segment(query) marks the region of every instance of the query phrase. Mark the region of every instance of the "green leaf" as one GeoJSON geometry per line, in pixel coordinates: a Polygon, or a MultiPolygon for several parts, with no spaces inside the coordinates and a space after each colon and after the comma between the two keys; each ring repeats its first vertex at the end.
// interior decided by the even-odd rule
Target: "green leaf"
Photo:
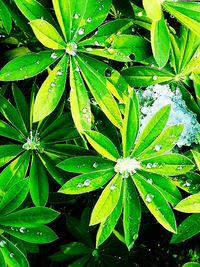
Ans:
{"type": "Polygon", "coordinates": [[[166,23],[164,17],[164,15],[162,15],[161,19],[157,21],[153,21],[152,23],[151,30],[151,44],[154,57],[159,67],[161,67],[165,66],[168,61],[169,57],[170,47],[170,39],[166,23]]]}
{"type": "Polygon", "coordinates": [[[133,91],[128,100],[125,107],[125,111],[123,124],[122,131],[122,137],[123,153],[124,157],[127,157],[130,153],[131,150],[133,146],[138,133],[139,127],[139,105],[136,93],[133,91]]]}
{"type": "Polygon", "coordinates": [[[12,267],[12,266],[21,267],[30,267],[28,262],[24,254],[12,243],[6,238],[2,236],[1,235],[1,240],[5,242],[5,245],[3,246],[1,246],[0,250],[3,255],[5,261],[7,265],[7,266],[12,267]]]}
{"type": "Polygon", "coordinates": [[[200,193],[198,193],[193,195],[192,195],[182,200],[176,205],[175,209],[182,212],[191,213],[200,213],[200,193]]]}
{"type": "Polygon", "coordinates": [[[33,20],[30,22],[30,26],[31,26],[36,37],[44,46],[53,49],[65,49],[66,45],[64,41],[60,35],[54,27],[46,21],[42,19],[36,19],[38,20],[33,20]]]}
{"type": "Polygon", "coordinates": [[[22,80],[33,77],[34,76],[38,74],[44,70],[58,59],[63,53],[63,51],[42,51],[44,52],[34,53],[30,53],[26,55],[21,56],[14,59],[9,62],[1,69],[0,74],[0,81],[9,81],[22,80]]]}
{"type": "Polygon", "coordinates": [[[192,74],[193,79],[195,92],[198,105],[200,106],[200,75],[199,75],[195,73],[192,74]]]}
{"type": "Polygon", "coordinates": [[[194,165],[192,161],[188,158],[182,155],[173,153],[175,154],[166,154],[155,157],[145,160],[142,161],[143,169],[148,172],[156,173],[158,174],[171,176],[180,175],[185,173],[193,169],[194,165]]]}
{"type": "Polygon", "coordinates": [[[62,169],[69,172],[80,173],[85,173],[94,172],[102,170],[111,169],[114,167],[114,163],[113,162],[103,158],[94,156],[81,156],[79,157],[75,157],[69,158],[59,163],[57,166],[62,169]]]}
{"type": "Polygon", "coordinates": [[[140,174],[136,173],[132,177],[135,184],[145,204],[150,211],[159,223],[165,228],[169,231],[175,233],[176,231],[176,223],[174,215],[169,205],[164,197],[157,188],[153,185],[148,183],[140,174]]]}
{"type": "Polygon", "coordinates": [[[81,57],[77,57],[77,61],[80,67],[82,75],[83,75],[85,81],[89,88],[97,103],[105,114],[116,127],[120,128],[122,124],[122,119],[120,111],[118,105],[108,89],[107,88],[107,81],[106,77],[97,72],[95,68],[92,67],[94,66],[89,65],[89,60],[90,58],[85,56],[81,54],[81,57]]]}
{"type": "Polygon", "coordinates": [[[140,87],[146,87],[150,85],[159,84],[159,83],[168,82],[168,83],[174,79],[175,75],[174,73],[164,70],[160,70],[156,68],[152,67],[142,66],[135,66],[123,70],[121,73],[125,78],[131,86],[140,87]]]}
{"type": "Polygon", "coordinates": [[[28,193],[29,189],[29,182],[28,178],[25,179],[20,181],[12,186],[5,194],[0,203],[0,216],[7,214],[18,208],[22,203],[25,199],[28,193]]]}
{"type": "Polygon", "coordinates": [[[175,206],[182,198],[182,196],[176,185],[174,183],[170,178],[153,173],[148,173],[142,170],[143,171],[139,171],[140,174],[145,178],[146,178],[147,182],[154,185],[163,195],[168,202],[172,205],[175,206]]]}
{"type": "Polygon", "coordinates": [[[86,130],[90,130],[91,128],[91,119],[92,115],[91,113],[89,97],[85,86],[82,78],[80,74],[80,70],[78,64],[76,64],[75,59],[74,61],[72,57],[70,64],[70,88],[71,86],[70,95],[70,103],[72,115],[75,124],[77,129],[80,133],[83,133],[85,129],[86,130]]]}
{"type": "Polygon", "coordinates": [[[200,267],[200,264],[196,262],[189,262],[185,264],[181,267],[200,267]]]}
{"type": "Polygon", "coordinates": [[[0,2],[0,17],[7,33],[8,34],[9,34],[12,28],[12,22],[11,15],[6,5],[1,1],[0,2]]]}
{"type": "Polygon", "coordinates": [[[71,256],[84,255],[92,252],[92,249],[84,244],[83,243],[75,242],[70,242],[70,243],[63,245],[62,244],[61,250],[62,248],[62,253],[64,253],[64,254],[69,256],[69,260],[71,256]]]}
{"type": "Polygon", "coordinates": [[[92,212],[90,223],[90,225],[94,225],[104,221],[112,212],[116,206],[118,202],[120,195],[122,184],[122,176],[118,174],[117,173],[114,177],[105,188],[99,198],[92,212]]]}
{"type": "Polygon", "coordinates": [[[16,140],[22,143],[26,142],[25,141],[25,137],[22,136],[21,133],[11,126],[5,122],[4,121],[0,121],[0,136],[2,136],[12,139],[16,140]]]}
{"type": "Polygon", "coordinates": [[[79,1],[77,0],[72,3],[70,0],[71,22],[71,27],[69,28],[73,29],[72,36],[71,34],[71,39],[76,42],[83,38],[85,36],[89,33],[96,29],[105,19],[109,13],[110,7],[112,0],[94,1],[95,0],[79,1]]]}
{"type": "Polygon", "coordinates": [[[13,185],[19,181],[24,179],[26,175],[28,168],[30,155],[29,151],[27,151],[21,155],[4,168],[0,175],[0,190],[4,192],[5,192],[13,185]]]}
{"type": "Polygon", "coordinates": [[[43,225],[38,226],[40,227],[29,228],[23,227],[3,227],[1,226],[4,231],[12,236],[14,236],[24,241],[38,244],[42,244],[49,243],[54,241],[58,238],[56,234],[48,227],[43,225]]]}
{"type": "Polygon", "coordinates": [[[33,0],[15,0],[15,2],[17,6],[26,18],[30,21],[38,19],[43,19],[53,25],[55,24],[55,20],[54,22],[52,15],[48,12],[48,9],[43,6],[42,5],[39,1],[33,0]]]}
{"type": "MultiPolygon", "coordinates": [[[[184,25],[187,27],[197,35],[200,36],[200,23],[194,19],[193,18],[194,12],[192,12],[188,10],[187,15],[184,14],[184,9],[180,9],[178,10],[174,4],[174,2],[171,6],[170,3],[167,3],[163,4],[163,6],[165,9],[167,11],[173,16],[177,19],[184,25]]],[[[189,3],[183,3],[187,5],[189,3]]],[[[198,7],[198,5],[195,6],[198,7]]],[[[199,13],[199,11],[197,12],[199,13]]],[[[199,14],[197,15],[199,16],[199,14]]]]}
{"type": "Polygon", "coordinates": [[[20,145],[1,145],[0,148],[0,167],[1,167],[13,159],[23,151],[22,146],[20,145]]]}
{"type": "Polygon", "coordinates": [[[189,194],[194,194],[199,192],[200,184],[200,174],[197,173],[192,171],[190,171],[186,173],[186,174],[175,177],[172,179],[174,184],[182,189],[186,192],[191,193],[189,194]]]}
{"type": "Polygon", "coordinates": [[[169,117],[170,111],[170,105],[166,105],[157,112],[154,115],[147,124],[140,135],[138,139],[134,148],[134,151],[132,152],[132,156],[140,155],[144,150],[145,149],[154,142],[155,139],[160,135],[164,128],[166,124],[169,117]]]}
{"type": "Polygon", "coordinates": [[[163,131],[161,133],[146,149],[144,149],[140,155],[140,159],[143,160],[149,158],[150,158],[163,154],[172,150],[176,143],[176,141],[178,141],[181,134],[183,130],[184,126],[185,125],[174,125],[170,126],[163,131]]]}
{"type": "Polygon", "coordinates": [[[114,174],[114,171],[111,169],[107,169],[105,170],[101,170],[84,174],[77,176],[71,179],[63,185],[59,191],[60,193],[71,194],[79,194],[93,191],[99,188],[105,184],[111,179],[114,174]]]}
{"type": "Polygon", "coordinates": [[[96,247],[100,246],[112,233],[117,223],[122,211],[122,203],[123,197],[123,193],[122,191],[118,202],[116,206],[112,212],[107,218],[106,220],[101,223],[97,233],[96,240],[96,247]]]}
{"type": "Polygon", "coordinates": [[[116,161],[120,156],[115,146],[107,137],[100,133],[90,130],[92,131],[86,131],[85,134],[89,142],[94,148],[98,153],[112,161],[116,161]]]}
{"type": "Polygon", "coordinates": [[[152,20],[155,21],[156,21],[160,20],[162,15],[161,6],[161,2],[158,0],[152,0],[151,2],[148,0],[143,0],[143,5],[148,17],[152,20]]]}
{"type": "Polygon", "coordinates": [[[5,267],[6,267],[6,265],[2,252],[1,254],[1,249],[0,251],[0,266],[5,267]]]}
{"type": "Polygon", "coordinates": [[[178,227],[178,229],[177,234],[174,234],[170,242],[170,243],[174,244],[177,243],[182,242],[190,238],[195,235],[197,235],[200,231],[200,214],[192,214],[183,221],[178,227]]]}
{"type": "Polygon", "coordinates": [[[61,98],[64,91],[65,87],[67,72],[67,62],[68,58],[67,56],[63,56],[63,57],[57,65],[51,72],[42,85],[36,97],[34,105],[33,114],[33,122],[36,122],[42,120],[54,110],[58,104],[61,98]]]}
{"type": "Polygon", "coordinates": [[[196,164],[197,164],[198,169],[200,170],[200,153],[194,150],[193,149],[192,154],[193,156],[196,164]]]}
{"type": "Polygon", "coordinates": [[[49,223],[55,219],[59,214],[60,213],[52,209],[45,207],[34,207],[32,208],[28,208],[20,210],[4,216],[0,216],[1,220],[1,224],[5,226],[22,227],[28,227],[33,228],[45,224],[49,223]]]}
{"type": "Polygon", "coordinates": [[[32,160],[30,168],[30,192],[32,200],[36,207],[37,206],[45,206],[46,202],[47,203],[49,191],[49,186],[47,174],[45,169],[42,163],[39,159],[34,153],[32,156],[32,160]]]}
{"type": "Polygon", "coordinates": [[[16,84],[12,84],[12,91],[17,108],[19,114],[28,131],[30,130],[30,110],[29,105],[28,105],[25,97],[21,91],[17,86],[16,84]]]}
{"type": "Polygon", "coordinates": [[[15,108],[8,100],[1,95],[0,96],[0,111],[5,118],[18,130],[25,136],[27,132],[26,129],[25,125],[17,110],[15,108]]]}
{"type": "Polygon", "coordinates": [[[134,185],[132,179],[129,178],[124,180],[123,204],[123,223],[125,238],[125,242],[128,249],[129,251],[133,246],[136,239],[137,239],[140,225],[141,217],[141,210],[139,198],[134,185]]]}

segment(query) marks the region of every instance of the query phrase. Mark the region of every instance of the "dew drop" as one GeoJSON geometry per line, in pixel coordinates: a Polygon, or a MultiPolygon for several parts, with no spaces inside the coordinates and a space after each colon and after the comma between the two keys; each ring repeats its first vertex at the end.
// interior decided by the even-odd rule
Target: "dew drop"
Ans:
{"type": "Polygon", "coordinates": [[[155,75],[152,77],[155,82],[158,78],[159,77],[155,75]]]}
{"type": "Polygon", "coordinates": [[[183,165],[182,167],[181,165],[177,167],[177,170],[182,170],[183,169],[183,165]]]}
{"type": "Polygon", "coordinates": [[[192,182],[193,181],[189,179],[185,181],[184,186],[189,187],[191,186],[192,182]]]}
{"type": "Polygon", "coordinates": [[[84,33],[84,29],[82,28],[81,27],[78,31],[79,36],[80,35],[83,35],[84,33]]]}
{"type": "Polygon", "coordinates": [[[78,183],[77,188],[81,188],[82,186],[82,184],[80,183],[78,183]]]}
{"type": "Polygon", "coordinates": [[[85,185],[83,186],[87,186],[86,187],[90,185],[91,183],[92,182],[88,179],[86,180],[85,180],[83,184],[85,185]]]}
{"type": "Polygon", "coordinates": [[[152,166],[152,163],[147,163],[146,168],[152,168],[153,164],[152,166]]]}
{"type": "Polygon", "coordinates": [[[80,72],[80,68],[77,66],[75,69],[76,72],[80,72]]]}
{"type": "Polygon", "coordinates": [[[18,70],[22,71],[24,69],[22,67],[18,70]]]}
{"type": "Polygon", "coordinates": [[[91,52],[94,50],[90,47],[88,47],[87,46],[86,51],[91,52]]]}
{"type": "Polygon", "coordinates": [[[93,168],[96,168],[100,165],[96,162],[93,163],[93,168]]]}
{"type": "Polygon", "coordinates": [[[5,247],[6,245],[6,241],[5,240],[1,240],[0,243],[0,247],[5,247]]]}
{"type": "Polygon", "coordinates": [[[154,146],[153,150],[157,151],[161,151],[160,150],[162,146],[158,144],[154,146]]]}
{"type": "Polygon", "coordinates": [[[116,185],[114,184],[113,183],[110,187],[110,190],[115,190],[116,189],[116,185]]]}
{"type": "Polygon", "coordinates": [[[36,64],[39,65],[40,63],[40,61],[37,61],[36,64]]]}
{"type": "Polygon", "coordinates": [[[153,201],[154,197],[154,195],[150,193],[149,193],[145,196],[145,200],[147,203],[151,203],[153,201]]]}
{"type": "Polygon", "coordinates": [[[82,113],[86,114],[88,112],[87,108],[83,108],[82,113]]]}
{"type": "Polygon", "coordinates": [[[14,257],[14,253],[10,253],[9,255],[11,259],[12,258],[14,257]]]}
{"type": "Polygon", "coordinates": [[[73,17],[75,18],[73,19],[78,19],[80,16],[80,14],[75,13],[73,17]]]}
{"type": "Polygon", "coordinates": [[[55,81],[54,83],[53,81],[50,85],[53,87],[57,86],[56,85],[55,81]]]}
{"type": "Polygon", "coordinates": [[[21,227],[20,229],[19,227],[19,232],[24,233],[26,232],[26,228],[25,227],[21,227]]]}
{"type": "Polygon", "coordinates": [[[142,12],[140,12],[136,15],[140,17],[142,16],[142,12]]]}
{"type": "Polygon", "coordinates": [[[92,19],[91,18],[87,18],[87,20],[85,20],[89,23],[91,23],[92,19]]]}
{"type": "Polygon", "coordinates": [[[149,184],[153,184],[153,180],[150,178],[148,178],[147,181],[149,184]]]}
{"type": "Polygon", "coordinates": [[[99,46],[101,44],[97,41],[96,41],[93,43],[97,46],[99,46]]]}
{"type": "Polygon", "coordinates": [[[105,72],[105,76],[107,77],[111,77],[112,73],[113,72],[109,69],[106,69],[105,72]]]}
{"type": "Polygon", "coordinates": [[[108,48],[107,51],[110,52],[108,53],[113,55],[115,53],[115,49],[111,48],[108,48]]]}
{"type": "Polygon", "coordinates": [[[158,163],[153,163],[152,167],[154,168],[158,167],[158,163]]]}
{"type": "Polygon", "coordinates": [[[57,57],[56,53],[54,51],[51,55],[51,58],[56,59],[57,57]]]}
{"type": "Polygon", "coordinates": [[[63,73],[60,69],[57,73],[58,76],[62,76],[63,73]]]}

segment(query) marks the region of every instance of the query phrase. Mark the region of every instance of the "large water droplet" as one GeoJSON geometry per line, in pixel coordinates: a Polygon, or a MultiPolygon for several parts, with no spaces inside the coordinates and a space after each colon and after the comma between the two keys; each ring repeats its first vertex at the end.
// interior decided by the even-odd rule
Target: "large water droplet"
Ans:
{"type": "Polygon", "coordinates": [[[115,190],[116,189],[116,185],[114,184],[113,183],[110,187],[110,190],[115,190]]]}
{"type": "Polygon", "coordinates": [[[78,31],[79,36],[80,35],[83,35],[84,33],[84,29],[82,28],[81,27],[78,31]]]}
{"type": "Polygon", "coordinates": [[[6,241],[5,240],[1,240],[0,243],[0,247],[5,247],[6,245],[6,241]]]}
{"type": "Polygon", "coordinates": [[[93,168],[96,168],[100,165],[96,162],[93,163],[93,168]]]}
{"type": "Polygon", "coordinates": [[[145,200],[147,203],[151,203],[154,198],[154,195],[150,193],[149,193],[145,196],[145,200]]]}
{"type": "Polygon", "coordinates": [[[84,181],[84,186],[86,186],[86,187],[90,185],[91,183],[92,182],[88,179],[84,181]]]}

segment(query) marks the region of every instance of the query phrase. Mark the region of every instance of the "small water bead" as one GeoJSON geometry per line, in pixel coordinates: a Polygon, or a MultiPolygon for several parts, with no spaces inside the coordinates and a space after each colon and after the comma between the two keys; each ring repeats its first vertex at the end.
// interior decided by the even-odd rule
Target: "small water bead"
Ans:
{"type": "Polygon", "coordinates": [[[111,189],[112,191],[116,189],[116,185],[114,184],[113,183],[110,187],[110,191],[111,189]]]}
{"type": "Polygon", "coordinates": [[[50,85],[53,87],[57,86],[56,85],[55,81],[54,83],[53,81],[50,85]]]}
{"type": "Polygon", "coordinates": [[[1,240],[0,243],[0,247],[5,247],[6,245],[6,241],[5,240],[1,240]]]}
{"type": "Polygon", "coordinates": [[[100,43],[97,41],[96,41],[93,43],[97,46],[100,46],[100,43]]]}
{"type": "Polygon", "coordinates": [[[58,76],[62,76],[63,73],[60,69],[57,73],[58,76]]]}
{"type": "Polygon", "coordinates": [[[100,165],[96,162],[93,163],[93,168],[96,168],[100,165]]]}
{"type": "Polygon", "coordinates": [[[177,170],[182,170],[183,169],[183,165],[182,167],[181,165],[177,167],[177,170]]]}
{"type": "Polygon", "coordinates": [[[36,64],[39,65],[40,63],[40,61],[37,61],[36,64]]]}
{"type": "Polygon", "coordinates": [[[19,232],[24,233],[26,232],[26,228],[24,227],[20,227],[19,230],[19,232]]]}
{"type": "Polygon", "coordinates": [[[85,31],[83,30],[85,29],[81,28],[78,30],[78,34],[81,35],[83,35],[85,31]]]}
{"type": "Polygon", "coordinates": [[[11,259],[12,258],[14,257],[14,253],[10,253],[9,255],[11,259]]]}
{"type": "Polygon", "coordinates": [[[83,185],[80,183],[78,183],[77,188],[81,188],[83,185]]]}
{"type": "Polygon", "coordinates": [[[146,168],[152,168],[153,164],[151,163],[147,163],[146,168]]]}
{"type": "Polygon", "coordinates": [[[51,58],[56,59],[57,57],[56,53],[54,51],[51,55],[51,58]]]}
{"type": "Polygon", "coordinates": [[[38,235],[40,236],[44,234],[43,233],[38,231],[37,234],[38,235]]]}
{"type": "Polygon", "coordinates": [[[158,79],[158,76],[155,75],[151,78],[155,81],[158,79]]]}
{"type": "Polygon", "coordinates": [[[86,51],[91,52],[94,50],[90,47],[88,47],[87,46],[86,51]]]}
{"type": "Polygon", "coordinates": [[[83,186],[87,186],[86,187],[90,185],[91,183],[92,182],[88,179],[86,180],[85,180],[83,184],[85,185],[83,186]]]}
{"type": "Polygon", "coordinates": [[[78,19],[80,16],[80,14],[75,13],[73,17],[74,19],[78,19]]]}
{"type": "Polygon", "coordinates": [[[157,151],[161,151],[159,150],[163,147],[162,146],[158,144],[156,145],[155,145],[153,150],[157,151]]]}
{"type": "Polygon", "coordinates": [[[153,201],[154,197],[154,195],[150,193],[149,193],[145,196],[145,200],[147,203],[151,203],[153,201]]]}
{"type": "Polygon", "coordinates": [[[87,108],[83,108],[82,113],[86,114],[88,111],[88,109],[87,108]]]}
{"type": "Polygon", "coordinates": [[[22,67],[18,70],[22,71],[24,69],[22,67]]]}
{"type": "Polygon", "coordinates": [[[191,186],[192,182],[192,181],[193,180],[189,179],[185,181],[184,186],[189,187],[191,186]]]}
{"type": "Polygon", "coordinates": [[[153,163],[152,167],[154,168],[158,167],[158,163],[153,163]]]}
{"type": "Polygon", "coordinates": [[[89,23],[93,22],[92,21],[92,19],[91,18],[87,18],[86,22],[87,21],[89,23]]]}
{"type": "Polygon", "coordinates": [[[80,72],[80,70],[79,66],[76,66],[75,70],[76,72],[80,72]]]}
{"type": "Polygon", "coordinates": [[[149,184],[153,184],[153,180],[150,178],[148,178],[147,181],[149,184]]]}

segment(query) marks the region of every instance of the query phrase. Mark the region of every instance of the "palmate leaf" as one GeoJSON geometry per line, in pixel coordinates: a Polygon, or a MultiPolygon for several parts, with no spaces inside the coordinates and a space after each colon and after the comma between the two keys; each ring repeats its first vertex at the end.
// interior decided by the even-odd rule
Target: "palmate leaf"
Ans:
{"type": "Polygon", "coordinates": [[[89,97],[85,86],[82,78],[80,74],[80,68],[73,58],[72,58],[70,63],[70,88],[71,86],[70,95],[70,103],[72,116],[77,129],[81,134],[84,130],[90,130],[91,128],[91,119],[92,115],[91,113],[89,97]]]}
{"type": "Polygon", "coordinates": [[[112,212],[107,218],[105,221],[101,222],[101,223],[98,230],[96,238],[96,247],[100,246],[112,233],[117,223],[122,211],[123,191],[122,189],[121,194],[119,200],[117,204],[112,212]]]}
{"type": "Polygon", "coordinates": [[[132,180],[133,179],[129,178],[124,180],[123,204],[123,224],[125,237],[125,241],[126,245],[129,250],[133,247],[135,240],[137,239],[140,225],[141,215],[141,210],[139,198],[132,180]]]}
{"type": "Polygon", "coordinates": [[[52,49],[65,49],[66,44],[65,43],[65,42],[54,27],[43,19],[38,19],[30,22],[30,26],[31,26],[36,37],[44,46],[49,48],[52,49]]]}
{"type": "Polygon", "coordinates": [[[32,208],[28,208],[16,211],[10,214],[2,216],[0,216],[1,220],[1,225],[7,226],[20,227],[28,227],[32,228],[43,225],[49,223],[55,219],[59,214],[60,213],[52,209],[44,207],[34,207],[32,208]]]}
{"type": "Polygon", "coordinates": [[[200,214],[193,214],[188,217],[178,226],[177,232],[178,233],[173,235],[171,241],[169,242],[173,244],[177,243],[182,242],[186,240],[199,233],[200,231],[200,214]]]}
{"type": "Polygon", "coordinates": [[[44,70],[58,59],[63,53],[63,51],[42,51],[44,52],[34,53],[30,53],[26,55],[18,57],[14,59],[9,62],[1,69],[0,74],[0,81],[6,81],[23,80],[34,76],[38,74],[44,70]]]}
{"type": "Polygon", "coordinates": [[[93,67],[88,64],[89,63],[86,56],[82,55],[78,57],[77,56],[77,61],[80,67],[81,71],[82,74],[89,88],[97,103],[105,114],[116,127],[120,128],[122,124],[122,120],[120,111],[117,103],[114,99],[112,95],[107,88],[107,82],[106,78],[96,71],[93,67]]]}
{"type": "Polygon", "coordinates": [[[64,170],[69,172],[80,173],[87,173],[95,171],[99,171],[108,169],[112,169],[114,166],[114,162],[108,160],[104,158],[93,156],[81,156],[79,157],[75,157],[69,158],[63,161],[57,165],[60,168],[64,170]]]}
{"type": "Polygon", "coordinates": [[[140,155],[144,149],[145,149],[160,135],[164,128],[166,124],[169,117],[170,111],[170,105],[167,105],[162,108],[157,112],[155,114],[147,124],[140,135],[137,141],[133,151],[132,154],[133,157],[140,155]]]}
{"type": "Polygon", "coordinates": [[[10,267],[14,266],[19,267],[30,267],[28,262],[24,254],[11,242],[6,238],[2,236],[1,235],[1,240],[3,241],[5,245],[3,246],[1,246],[0,250],[4,258],[6,265],[8,265],[10,267]]]}
{"type": "Polygon", "coordinates": [[[139,115],[140,117],[139,110],[139,104],[135,92],[133,91],[131,96],[128,99],[125,107],[125,111],[123,124],[122,131],[122,138],[123,152],[123,156],[126,157],[129,155],[134,143],[138,133],[139,127],[139,115]]]}
{"type": "Polygon", "coordinates": [[[198,193],[193,195],[192,195],[182,200],[176,205],[175,209],[182,212],[191,213],[200,213],[200,193],[198,193]]]}
{"type": "Polygon", "coordinates": [[[99,188],[108,182],[112,177],[115,173],[114,173],[113,169],[108,169],[104,170],[101,170],[93,172],[83,174],[75,177],[71,179],[67,182],[60,188],[58,192],[68,194],[79,194],[93,191],[99,188]]]}
{"type": "Polygon", "coordinates": [[[44,118],[48,115],[55,109],[59,102],[62,96],[65,87],[67,72],[67,66],[68,56],[64,55],[63,57],[57,65],[51,72],[46,79],[42,85],[36,97],[34,105],[33,114],[33,122],[36,122],[43,119],[44,118]]]}
{"type": "Polygon", "coordinates": [[[135,184],[139,192],[139,193],[147,207],[159,223],[168,230],[174,233],[176,232],[176,223],[174,215],[169,205],[164,197],[157,188],[153,185],[148,183],[140,174],[136,173],[132,177],[135,184]]]}
{"type": "Polygon", "coordinates": [[[114,177],[105,188],[99,198],[95,205],[95,206],[92,212],[90,223],[90,225],[94,225],[104,221],[112,212],[116,206],[118,202],[120,195],[122,184],[122,176],[118,174],[117,173],[114,177]]]}
{"type": "Polygon", "coordinates": [[[115,146],[107,137],[102,134],[98,132],[94,131],[90,130],[92,131],[85,131],[85,133],[86,137],[89,142],[95,149],[98,153],[110,160],[115,161],[120,157],[118,152],[115,146]]]}
{"type": "Polygon", "coordinates": [[[163,175],[174,176],[183,174],[189,171],[194,168],[194,165],[192,161],[186,157],[182,155],[173,153],[175,154],[166,154],[155,157],[145,160],[142,161],[142,167],[145,171],[163,175]]]}
{"type": "Polygon", "coordinates": [[[4,231],[12,236],[16,237],[24,241],[38,244],[42,244],[49,243],[54,241],[58,238],[56,234],[48,227],[43,225],[41,225],[38,227],[29,228],[23,227],[19,227],[21,228],[15,227],[11,227],[1,226],[4,231]]]}

